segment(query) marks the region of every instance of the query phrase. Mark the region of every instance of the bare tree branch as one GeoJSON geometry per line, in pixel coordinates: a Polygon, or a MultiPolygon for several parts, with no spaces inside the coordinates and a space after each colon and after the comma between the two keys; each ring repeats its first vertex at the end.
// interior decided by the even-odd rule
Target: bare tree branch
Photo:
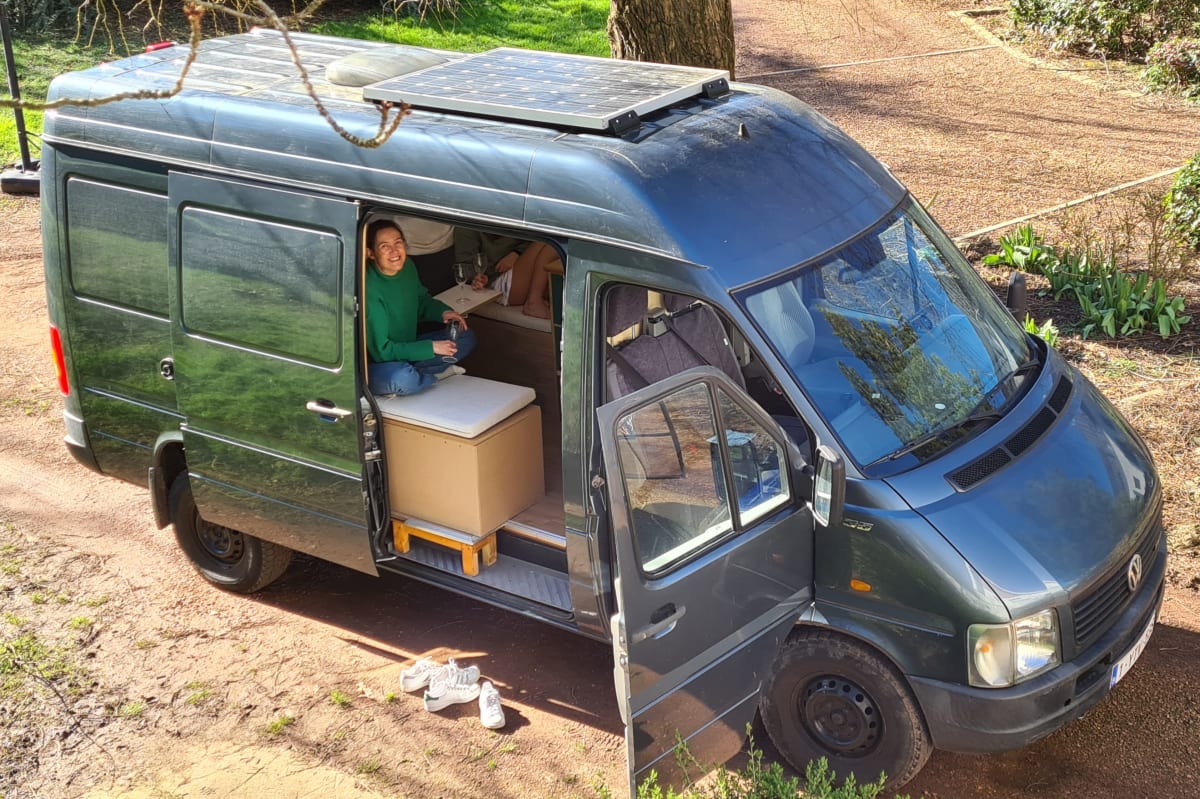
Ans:
{"type": "Polygon", "coordinates": [[[225,14],[251,24],[268,26],[278,31],[289,50],[303,87],[319,114],[337,135],[356,146],[376,149],[389,139],[404,118],[411,113],[411,107],[405,103],[397,105],[386,102],[376,104],[381,118],[375,134],[368,139],[351,133],[336,121],[316,92],[300,55],[290,35],[289,24],[306,20],[327,1],[313,0],[303,9],[283,19],[263,0],[251,0],[250,4],[259,10],[261,17],[230,7],[220,0],[187,0],[183,9],[191,30],[188,54],[175,84],[168,90],[140,90],[115,94],[97,98],[63,98],[53,101],[40,101],[0,99],[0,108],[25,109],[44,111],[67,106],[94,107],[124,100],[167,99],[181,93],[186,78],[197,57],[201,38],[201,22],[206,12],[225,14]]]}

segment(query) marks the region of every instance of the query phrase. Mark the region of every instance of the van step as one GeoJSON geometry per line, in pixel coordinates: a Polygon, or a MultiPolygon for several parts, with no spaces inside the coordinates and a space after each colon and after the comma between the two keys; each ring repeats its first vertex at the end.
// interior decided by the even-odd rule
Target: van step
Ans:
{"type": "MultiPolygon", "coordinates": [[[[466,576],[469,580],[564,611],[570,611],[571,605],[568,580],[565,573],[500,554],[496,563],[474,575],[466,576]]],[[[463,574],[460,559],[456,552],[415,539],[407,553],[403,553],[399,557],[451,574],[463,574]]]]}

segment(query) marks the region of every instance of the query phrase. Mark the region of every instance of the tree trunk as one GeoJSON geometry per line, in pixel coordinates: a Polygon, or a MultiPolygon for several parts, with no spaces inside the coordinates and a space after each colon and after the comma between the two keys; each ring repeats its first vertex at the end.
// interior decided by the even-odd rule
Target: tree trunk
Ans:
{"type": "Polygon", "coordinates": [[[612,53],[615,58],[724,69],[733,76],[735,55],[731,0],[612,0],[607,29],[612,53]]]}

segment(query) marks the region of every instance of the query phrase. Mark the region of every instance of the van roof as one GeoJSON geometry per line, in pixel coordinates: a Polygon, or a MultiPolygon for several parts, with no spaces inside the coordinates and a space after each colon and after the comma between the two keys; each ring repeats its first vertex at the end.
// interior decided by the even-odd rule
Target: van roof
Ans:
{"type": "MultiPolygon", "coordinates": [[[[379,107],[368,99],[416,98],[417,107],[387,142],[375,149],[356,147],[335,134],[312,106],[284,39],[277,31],[259,30],[204,41],[182,91],[169,99],[126,100],[89,107],[69,105],[48,114],[43,138],[53,145],[74,145],[145,159],[160,168],[203,170],[303,187],[494,225],[515,225],[549,235],[590,239],[664,254],[713,268],[712,278],[728,288],[750,282],[831,249],[877,221],[903,198],[904,190],[882,165],[822,116],[787,94],[748,84],[724,84],[722,71],[639,64],[634,66],[636,92],[653,93],[657,80],[689,85],[684,89],[669,88],[659,106],[625,98],[631,63],[503,48],[476,56],[308,34],[290,34],[313,88],[335,120],[358,137],[372,137],[380,121],[379,107]],[[617,99],[585,123],[551,114],[525,114],[512,102],[493,102],[512,86],[512,74],[478,69],[472,89],[487,105],[430,99],[425,78],[441,74],[440,86],[460,84],[464,65],[491,65],[510,55],[524,62],[545,60],[543,95],[579,92],[571,83],[583,70],[600,95],[617,99]],[[346,62],[371,64],[372,57],[434,65],[363,88],[332,83],[326,78],[346,62]],[[632,108],[637,119],[611,123],[632,108]]],[[[173,87],[186,56],[186,49],[173,46],[58,77],[48,98],[90,98],[173,87]]]]}

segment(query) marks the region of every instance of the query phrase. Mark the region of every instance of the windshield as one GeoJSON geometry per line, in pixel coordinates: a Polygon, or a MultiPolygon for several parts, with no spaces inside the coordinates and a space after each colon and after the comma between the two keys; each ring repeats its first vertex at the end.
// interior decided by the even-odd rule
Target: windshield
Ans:
{"type": "Polygon", "coordinates": [[[856,462],[871,474],[891,473],[919,462],[994,420],[1036,370],[1036,353],[1026,336],[962,256],[916,205],[895,213],[835,253],[788,273],[782,279],[741,292],[739,300],[856,462]]]}

